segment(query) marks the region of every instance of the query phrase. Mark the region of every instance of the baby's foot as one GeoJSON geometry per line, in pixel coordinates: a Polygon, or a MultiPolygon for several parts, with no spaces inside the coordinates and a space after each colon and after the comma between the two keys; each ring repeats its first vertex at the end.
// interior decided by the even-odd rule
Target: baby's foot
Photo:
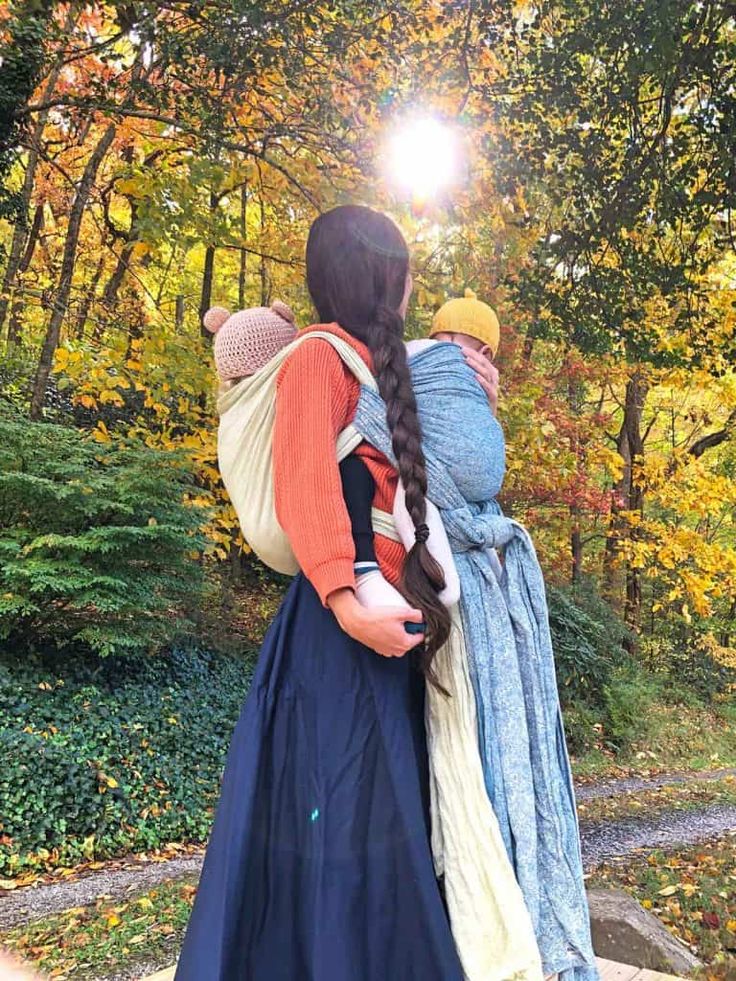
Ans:
{"type": "Polygon", "coordinates": [[[407,607],[407,602],[397,589],[386,580],[377,565],[361,569],[356,563],[356,596],[361,605],[367,608],[374,608],[382,606],[407,607]]]}

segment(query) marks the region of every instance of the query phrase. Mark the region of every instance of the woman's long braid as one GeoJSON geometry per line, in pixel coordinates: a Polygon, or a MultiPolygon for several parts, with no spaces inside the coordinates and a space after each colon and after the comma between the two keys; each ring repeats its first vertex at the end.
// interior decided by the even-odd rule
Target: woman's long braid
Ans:
{"type": "Polygon", "coordinates": [[[405,302],[409,278],[409,250],[397,225],[386,216],[362,205],[341,205],[318,217],[310,229],[306,253],[308,288],[322,323],[337,322],[354,337],[364,342],[370,351],[379,391],[385,403],[393,450],[406,496],[406,506],[415,527],[416,541],[405,559],[402,576],[402,590],[408,601],[422,612],[426,623],[425,639],[418,652],[419,664],[428,680],[444,692],[432,667],[432,658],[448,637],[451,624],[450,614],[438,597],[445,585],[443,570],[427,548],[427,475],[416,402],[403,341],[403,317],[399,312],[405,302]]]}
{"type": "Polygon", "coordinates": [[[402,587],[407,599],[424,612],[427,628],[424,645],[419,654],[422,666],[428,680],[445,691],[438,682],[432,667],[433,655],[447,640],[451,625],[449,613],[439,599],[439,593],[445,586],[443,570],[427,548],[426,512],[427,474],[421,442],[421,428],[403,338],[403,322],[399,314],[385,306],[378,309],[375,321],[364,337],[371,351],[379,391],[386,405],[387,421],[392,438],[392,446],[405,493],[407,510],[418,533],[417,540],[407,555],[403,570],[402,587]]]}

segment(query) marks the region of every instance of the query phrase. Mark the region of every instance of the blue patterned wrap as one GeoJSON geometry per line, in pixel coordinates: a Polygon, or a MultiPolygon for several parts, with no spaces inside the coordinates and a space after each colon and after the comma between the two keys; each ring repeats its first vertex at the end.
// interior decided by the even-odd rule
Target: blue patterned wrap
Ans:
{"type": "MultiPolygon", "coordinates": [[[[521,524],[504,516],[495,498],[502,485],[505,469],[504,436],[483,392],[457,345],[439,342],[411,356],[410,365],[422,427],[430,498],[439,508],[455,558],[461,584],[461,612],[478,712],[479,742],[487,790],[535,928],[545,973],[560,972],[560,981],[594,981],[599,978],[592,949],[573,786],[560,709],[543,577],[530,536],[521,524]],[[503,550],[503,574],[499,582],[486,552],[490,547],[503,550]]],[[[382,399],[363,387],[354,424],[363,437],[394,461],[382,399]]]]}

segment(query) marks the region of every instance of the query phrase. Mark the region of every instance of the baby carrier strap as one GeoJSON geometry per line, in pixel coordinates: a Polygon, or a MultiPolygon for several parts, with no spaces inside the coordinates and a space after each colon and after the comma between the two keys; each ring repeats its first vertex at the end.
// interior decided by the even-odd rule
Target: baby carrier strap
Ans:
{"type": "MultiPolygon", "coordinates": [[[[218,398],[217,406],[220,419],[218,434],[218,460],[222,478],[238,517],[244,539],[263,562],[278,572],[294,576],[300,569],[288,539],[276,517],[273,478],[273,429],[275,420],[276,384],[280,368],[297,346],[312,339],[325,341],[331,345],[346,366],[362,386],[377,391],[376,380],[359,354],[342,338],[330,332],[317,330],[304,333],[283,349],[257,373],[242,380],[218,398]]],[[[336,447],[338,462],[354,451],[363,438],[354,426],[350,425],[339,434],[336,447]]],[[[395,537],[390,514],[374,510],[374,519],[381,529],[380,533],[395,537]]]]}

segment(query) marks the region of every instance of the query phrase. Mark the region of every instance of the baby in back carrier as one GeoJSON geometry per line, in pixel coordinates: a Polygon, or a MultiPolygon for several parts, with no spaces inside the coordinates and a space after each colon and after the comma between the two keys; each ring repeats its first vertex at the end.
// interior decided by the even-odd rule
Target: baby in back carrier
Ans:
{"type": "MultiPolygon", "coordinates": [[[[214,334],[214,356],[222,392],[263,370],[277,354],[298,337],[293,315],[288,305],[276,300],[270,307],[254,307],[231,314],[222,307],[213,307],[204,315],[204,326],[214,334]]],[[[355,551],[356,596],[361,604],[370,608],[381,606],[406,606],[406,600],[384,577],[378,565],[374,544],[372,521],[372,509],[375,487],[372,475],[362,460],[354,453],[342,460],[339,466],[344,497],[352,528],[355,551]]],[[[438,512],[428,503],[427,523],[430,529],[429,547],[445,571],[446,586],[441,597],[449,606],[459,599],[459,583],[446,536],[438,512]]]]}

